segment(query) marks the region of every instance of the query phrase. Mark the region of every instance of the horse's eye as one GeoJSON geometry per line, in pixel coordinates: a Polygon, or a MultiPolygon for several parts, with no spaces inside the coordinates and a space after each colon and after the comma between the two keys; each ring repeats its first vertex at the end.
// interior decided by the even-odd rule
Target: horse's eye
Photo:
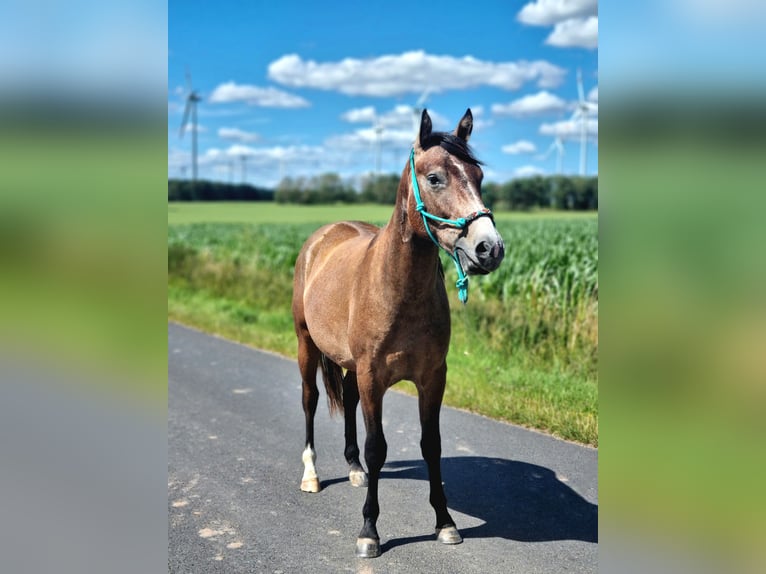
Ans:
{"type": "Polygon", "coordinates": [[[437,175],[433,174],[429,174],[428,176],[427,174],[427,179],[430,185],[434,186],[439,184],[441,182],[440,181],[437,175]]]}

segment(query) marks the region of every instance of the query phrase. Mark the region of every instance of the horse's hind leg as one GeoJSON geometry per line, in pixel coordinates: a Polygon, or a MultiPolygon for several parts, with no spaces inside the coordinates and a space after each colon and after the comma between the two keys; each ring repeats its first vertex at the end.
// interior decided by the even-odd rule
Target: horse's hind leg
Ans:
{"type": "Polygon", "coordinates": [[[305,416],[305,432],[306,440],[302,458],[304,465],[304,472],[300,487],[303,492],[319,492],[320,485],[315,466],[316,456],[314,448],[314,417],[316,412],[319,394],[316,379],[317,369],[320,353],[305,329],[298,332],[298,364],[302,379],[303,401],[303,408],[305,416]]]}
{"type": "Polygon", "coordinates": [[[359,400],[359,396],[356,373],[348,370],[343,380],[343,398],[345,425],[345,449],[344,453],[346,460],[349,465],[349,479],[352,486],[359,487],[367,486],[368,482],[367,476],[360,462],[360,451],[358,446],[356,420],[356,411],[359,400]]]}

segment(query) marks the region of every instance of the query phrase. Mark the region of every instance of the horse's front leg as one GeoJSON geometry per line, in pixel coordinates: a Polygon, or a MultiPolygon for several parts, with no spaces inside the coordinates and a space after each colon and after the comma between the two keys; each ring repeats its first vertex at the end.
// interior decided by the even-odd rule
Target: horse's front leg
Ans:
{"type": "Polygon", "coordinates": [[[365,459],[368,470],[368,488],[366,500],[363,509],[364,524],[357,540],[356,549],[356,556],[363,558],[373,558],[379,556],[381,552],[380,541],[376,526],[379,514],[378,487],[381,470],[385,462],[387,451],[387,444],[384,437],[382,425],[382,401],[385,388],[381,384],[380,388],[375,388],[374,383],[369,376],[359,379],[359,392],[366,431],[365,450],[365,459]]]}
{"type": "Polygon", "coordinates": [[[367,486],[368,482],[367,475],[361,465],[359,457],[360,453],[357,439],[356,416],[356,411],[359,401],[359,396],[356,373],[349,370],[345,375],[343,381],[343,399],[345,426],[345,446],[344,455],[349,466],[349,480],[352,486],[359,487],[367,486]]]}
{"type": "Polygon", "coordinates": [[[431,377],[424,381],[418,386],[419,404],[419,411],[422,431],[421,444],[421,451],[428,468],[430,487],[430,502],[436,513],[436,534],[439,541],[446,544],[457,544],[462,542],[462,538],[457,529],[447,509],[447,502],[442,483],[441,470],[441,441],[439,423],[440,410],[446,381],[446,364],[434,372],[431,377]]]}

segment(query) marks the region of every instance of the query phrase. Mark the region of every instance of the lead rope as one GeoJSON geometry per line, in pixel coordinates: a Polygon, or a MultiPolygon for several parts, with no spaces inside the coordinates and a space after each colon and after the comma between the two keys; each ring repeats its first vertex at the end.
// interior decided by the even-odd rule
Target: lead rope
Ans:
{"type": "Polygon", "coordinates": [[[483,216],[487,216],[492,217],[491,211],[485,208],[472,214],[466,218],[460,218],[452,220],[439,217],[427,212],[424,204],[421,198],[415,170],[414,159],[414,148],[412,148],[410,156],[410,164],[413,189],[416,201],[416,211],[421,214],[426,232],[434,244],[445,252],[452,260],[455,266],[458,277],[456,284],[459,300],[466,305],[468,298],[468,287],[469,281],[463,270],[457,255],[453,253],[449,253],[437,240],[430,229],[428,219],[447,224],[462,229],[466,228],[473,220],[483,216]]]}

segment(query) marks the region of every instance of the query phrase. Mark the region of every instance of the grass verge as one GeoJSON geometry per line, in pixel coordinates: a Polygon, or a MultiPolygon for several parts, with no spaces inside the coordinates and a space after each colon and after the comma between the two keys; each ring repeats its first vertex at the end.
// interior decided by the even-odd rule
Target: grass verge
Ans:
{"type": "MultiPolygon", "coordinates": [[[[597,324],[597,301],[589,289],[551,289],[551,285],[568,285],[571,268],[585,268],[579,263],[557,259],[560,271],[546,267],[553,260],[549,255],[530,259],[529,250],[520,250],[519,261],[510,252],[508,265],[516,271],[504,284],[478,279],[472,284],[471,300],[466,307],[459,303],[453,289],[448,289],[452,298],[453,335],[448,360],[449,369],[445,404],[540,430],[570,440],[598,447],[597,324]],[[526,283],[518,278],[525,273],[530,279],[526,283]]],[[[194,224],[170,227],[168,253],[168,312],[170,319],[247,344],[295,358],[296,344],[290,309],[292,269],[297,251],[315,224],[271,225],[194,224]]],[[[524,231],[514,230],[518,234],[529,234],[526,243],[540,242],[540,237],[566,244],[572,235],[567,228],[542,229],[538,222],[524,231]]],[[[397,385],[406,392],[413,392],[413,385],[397,385]]],[[[500,232],[512,236],[510,229],[500,232]]],[[[587,281],[580,277],[577,286],[587,281]]]]}

